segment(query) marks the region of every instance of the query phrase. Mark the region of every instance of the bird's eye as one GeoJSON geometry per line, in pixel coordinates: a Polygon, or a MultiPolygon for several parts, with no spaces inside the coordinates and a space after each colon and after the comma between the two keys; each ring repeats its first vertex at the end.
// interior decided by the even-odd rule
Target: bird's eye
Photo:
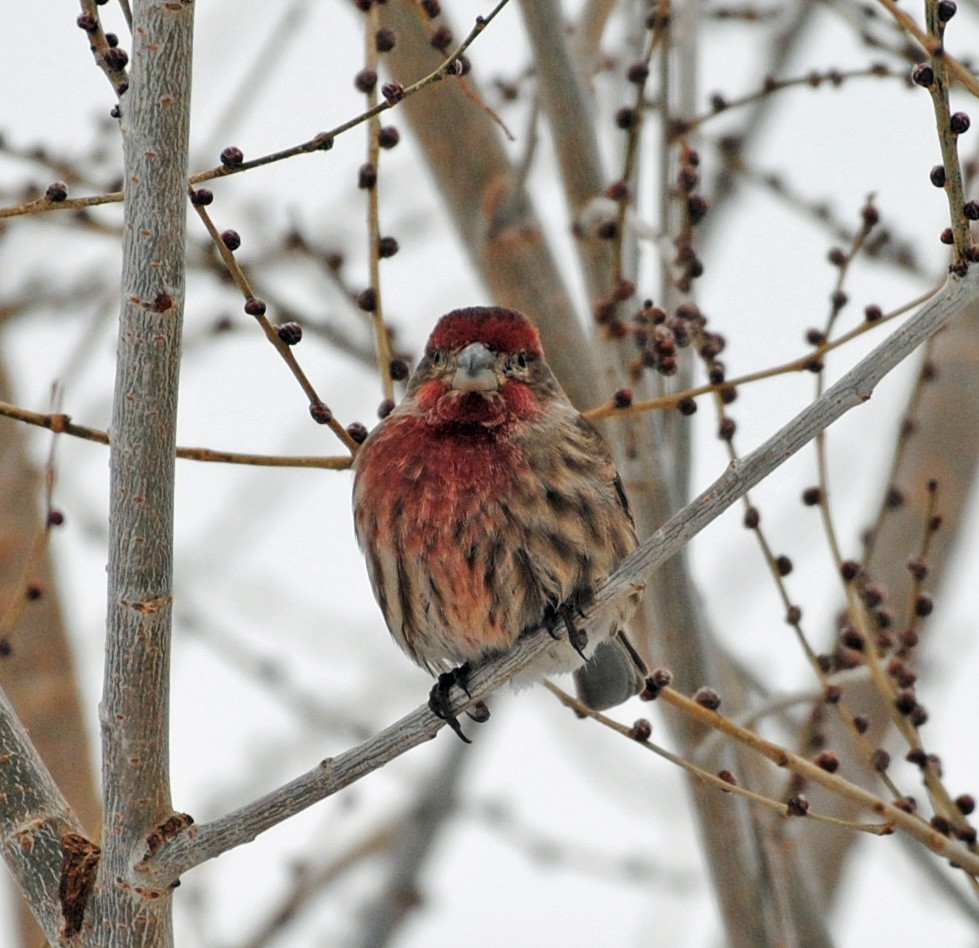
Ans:
{"type": "Polygon", "coordinates": [[[445,361],[445,356],[443,350],[437,349],[431,353],[431,358],[432,362],[435,367],[441,367],[445,361]]]}
{"type": "Polygon", "coordinates": [[[519,368],[523,369],[527,367],[527,361],[528,363],[526,352],[521,351],[516,354],[516,363],[519,368]]]}

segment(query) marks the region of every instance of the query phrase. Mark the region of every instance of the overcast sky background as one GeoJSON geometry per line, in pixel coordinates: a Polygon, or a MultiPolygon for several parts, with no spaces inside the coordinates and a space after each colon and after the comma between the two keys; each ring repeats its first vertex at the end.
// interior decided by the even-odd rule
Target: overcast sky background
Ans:
{"type": "MultiPolygon", "coordinates": [[[[172,735],[174,804],[201,822],[255,797],[393,721],[425,700],[430,682],[390,643],[353,539],[348,474],[178,463],[176,594],[172,735]],[[281,675],[271,688],[249,668],[253,657],[281,675]],[[315,705],[324,720],[296,710],[303,699],[315,705]]],[[[723,941],[680,774],[660,760],[561,709],[542,688],[499,697],[467,756],[462,807],[422,878],[425,901],[400,931],[403,948],[456,939],[473,948],[506,945],[712,945],[723,941]]],[[[191,169],[213,166],[222,147],[235,143],[249,157],[292,145],[361,111],[351,78],[361,65],[361,18],[351,4],[212,0],[198,3],[191,169]],[[282,46],[263,56],[247,97],[226,114],[283,10],[293,18],[282,46]]],[[[791,185],[853,223],[871,191],[885,221],[914,241],[922,263],[939,280],[946,258],[936,236],[946,224],[945,198],[927,180],[939,157],[929,96],[893,80],[857,80],[842,88],[784,92],[754,155],[761,170],[778,170],[791,185]]],[[[801,355],[805,328],[823,324],[836,271],[825,260],[833,240],[818,226],[748,184],[736,218],[727,214],[704,255],[708,271],[697,287],[701,306],[728,339],[727,364],[738,375],[801,355]]],[[[178,945],[238,946],[289,889],[295,863],[321,864],[407,804],[456,749],[445,733],[356,786],[187,876],[175,897],[178,945]]],[[[301,391],[232,297],[210,277],[194,275],[189,284],[178,443],[281,454],[342,453],[329,432],[310,423],[301,391]],[[218,338],[209,330],[224,315],[237,329],[218,338]]],[[[114,149],[111,88],[93,64],[71,3],[19,4],[5,22],[0,132],[15,150],[42,143],[71,156],[100,135],[114,149]]],[[[244,268],[275,251],[274,236],[293,221],[320,244],[348,250],[348,279],[359,287],[366,279],[364,201],[355,184],[365,139],[356,131],[340,138],[333,150],[214,182],[216,223],[240,230],[244,268]]],[[[382,161],[382,231],[399,237],[402,252],[382,266],[386,309],[404,347],[417,354],[439,314],[487,299],[454,242],[437,195],[397,114],[403,142],[382,161]]],[[[758,551],[735,509],[694,543],[692,558],[709,613],[732,650],[787,692],[812,685],[758,551]]],[[[63,408],[82,424],[108,426],[117,300],[104,300],[44,313],[6,328],[2,340],[22,406],[47,411],[53,381],[64,383],[63,408]]],[[[101,446],[61,439],[56,497],[68,525],[53,538],[93,736],[96,732],[104,627],[107,452],[101,446]]],[[[834,929],[842,946],[875,944],[887,930],[902,943],[967,948],[977,938],[922,882],[904,848],[892,838],[865,840],[848,871],[834,929]]],[[[974,584],[953,576],[931,622],[947,646],[933,652],[924,697],[953,792],[977,791],[974,584]]],[[[834,498],[849,551],[874,510],[911,367],[885,380],[869,405],[844,418],[830,437],[834,498]]],[[[796,562],[789,583],[815,635],[828,627],[839,600],[815,514],[798,503],[815,470],[811,449],[788,463],[755,494],[776,548],[796,562]]],[[[99,276],[114,287],[120,262],[114,240],[63,232],[56,214],[15,223],[16,239],[0,243],[0,296],[20,294],[37,279],[73,282],[99,276]]],[[[275,946],[348,945],[383,877],[383,862],[367,860],[282,934],[275,946]]],[[[309,337],[296,353],[339,419],[373,424],[380,392],[375,375],[309,337]]],[[[733,409],[741,452],[748,452],[810,400],[813,382],[807,375],[766,382],[746,389],[733,409]]],[[[701,103],[719,87],[730,97],[759,87],[758,47],[743,26],[713,26],[701,59],[701,103]]],[[[470,51],[478,77],[518,76],[527,62],[517,3],[507,7],[470,51]]],[[[842,19],[826,10],[786,75],[871,62],[842,19]]],[[[891,309],[929,286],[884,264],[859,263],[848,282],[851,326],[868,302],[891,309]]],[[[322,276],[292,265],[264,278],[284,298],[313,301],[355,333],[357,322],[322,276]]],[[[566,264],[572,254],[545,131],[530,186],[566,264]]],[[[707,405],[694,418],[696,492],[720,474],[727,461],[707,405]]],[[[10,193],[53,177],[0,152],[0,185],[10,193]]],[[[879,333],[828,360],[829,382],[884,336],[879,333]]],[[[443,0],[460,34],[490,4],[443,0]]],[[[967,3],[949,48],[974,49],[979,33],[967,3]]],[[[634,702],[615,713],[622,721],[650,714],[659,740],[666,740],[654,708],[634,702]]],[[[525,104],[499,108],[522,148],[525,104]]],[[[974,539],[957,556],[958,575],[972,576],[978,555],[974,539]]],[[[101,11],[131,48],[114,3],[101,11]]],[[[51,436],[34,435],[38,461],[45,459],[51,436]]],[[[122,210],[109,206],[94,214],[117,225],[122,210]]],[[[0,944],[13,909],[0,901],[0,944]]],[[[109,150],[105,166],[119,168],[118,151],[109,150]]],[[[191,238],[205,237],[192,217],[191,238]]]]}

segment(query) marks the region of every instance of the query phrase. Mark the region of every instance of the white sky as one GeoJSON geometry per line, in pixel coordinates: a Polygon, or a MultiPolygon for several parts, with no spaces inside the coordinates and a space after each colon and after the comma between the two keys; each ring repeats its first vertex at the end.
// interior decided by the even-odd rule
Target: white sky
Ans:
{"type": "MultiPolygon", "coordinates": [[[[430,683],[389,641],[353,541],[347,473],[264,470],[179,463],[172,738],[174,805],[203,821],[268,790],[357,740],[355,726],[379,729],[424,701],[430,683]],[[285,684],[270,690],[246,668],[251,655],[282,671],[285,684]],[[320,723],[293,708],[302,697],[347,723],[320,723]]],[[[476,732],[460,809],[423,874],[424,902],[398,935],[401,948],[459,939],[470,948],[506,945],[714,945],[722,940],[680,775],[650,754],[562,711],[543,689],[498,697],[491,722],[476,732]],[[555,858],[543,861],[481,815],[499,806],[520,826],[560,843],[555,858]],[[638,879],[623,882],[616,870],[632,861],[638,879]]],[[[236,143],[249,157],[300,142],[360,111],[351,76],[361,67],[360,19],[350,4],[292,3],[298,24],[282,47],[264,57],[242,108],[225,112],[280,13],[258,0],[213,0],[198,4],[192,161],[194,170],[213,165],[222,146],[236,143]]],[[[787,92],[754,156],[812,199],[829,198],[838,217],[853,223],[868,192],[894,230],[913,239],[924,263],[941,275],[944,198],[927,180],[939,156],[928,95],[892,80],[857,80],[842,88],[787,92]]],[[[748,185],[748,197],[715,235],[698,289],[702,308],[729,340],[724,360],[735,375],[800,355],[805,328],[823,323],[835,272],[824,259],[832,238],[748,185]]],[[[188,875],[176,896],[178,945],[237,946],[288,890],[297,863],[321,864],[407,804],[452,748],[448,732],[348,791],[188,875]]],[[[229,294],[199,275],[191,279],[178,439],[183,444],[282,454],[339,453],[328,432],[310,423],[301,392],[229,294]],[[240,331],[214,340],[206,330],[227,313],[240,331]]],[[[58,155],[78,153],[115,101],[104,77],[93,65],[72,4],[21,4],[5,18],[5,55],[0,58],[0,131],[15,149],[45,143],[58,155]]],[[[347,248],[351,283],[365,280],[363,195],[354,188],[364,137],[355,130],[326,155],[304,157],[214,184],[216,221],[243,234],[242,264],[259,268],[286,221],[298,221],[319,244],[347,248]]],[[[451,240],[445,216],[401,120],[402,145],[382,157],[383,232],[397,235],[403,250],[382,269],[386,306],[405,346],[416,352],[441,312],[486,298],[451,240]]],[[[106,426],[111,396],[115,301],[38,314],[7,329],[3,340],[22,406],[45,411],[54,379],[65,382],[64,409],[85,425],[106,426]]],[[[752,541],[733,510],[694,544],[694,573],[709,590],[708,610],[733,652],[768,671],[772,687],[789,692],[810,682],[752,541]]],[[[63,442],[58,449],[58,499],[69,525],[53,537],[93,735],[101,683],[107,454],[97,444],[63,442]]],[[[974,946],[976,936],[922,883],[894,838],[863,843],[832,926],[841,947],[884,943],[974,946]]],[[[972,570],[976,551],[970,540],[931,622],[950,647],[934,652],[924,698],[953,791],[979,790],[979,769],[971,727],[977,708],[972,570]]],[[[909,371],[884,382],[871,403],[840,422],[830,438],[835,498],[851,552],[877,498],[909,371]]],[[[796,560],[790,584],[818,636],[838,606],[825,545],[798,496],[814,479],[813,452],[803,452],[756,493],[774,546],[796,560]]],[[[20,293],[52,267],[66,284],[97,274],[114,287],[119,257],[110,240],[58,236],[54,221],[16,222],[0,249],[0,296],[20,293]]],[[[344,878],[274,942],[275,946],[344,945],[359,931],[360,914],[385,878],[376,859],[344,878]]],[[[308,337],[297,353],[339,419],[372,423],[379,393],[375,377],[308,337]]],[[[813,381],[807,376],[764,383],[744,392],[732,411],[746,453],[808,401],[813,381]]],[[[729,98],[759,86],[758,46],[733,25],[714,29],[700,62],[702,97],[721,87],[729,98]]],[[[786,77],[815,68],[853,68],[883,57],[856,46],[840,19],[825,13],[786,77]]],[[[516,76],[525,64],[518,6],[512,3],[470,51],[478,74],[516,76]]],[[[860,264],[849,279],[850,326],[868,301],[892,308],[926,287],[885,265],[860,264]]],[[[287,299],[311,301],[350,329],[356,324],[313,268],[263,269],[263,279],[287,299]]],[[[546,134],[531,185],[566,266],[573,264],[546,134]]],[[[696,417],[695,489],[710,483],[726,463],[707,405],[696,417]]],[[[46,185],[55,176],[0,154],[0,186],[46,185]]],[[[459,31],[489,4],[443,0],[459,31]]],[[[956,19],[952,50],[975,48],[976,22],[956,19]]],[[[828,380],[852,365],[875,338],[831,358],[828,380]]],[[[615,712],[624,721],[651,714],[659,740],[666,734],[652,709],[635,702],[615,712]]],[[[522,105],[500,109],[518,137],[526,129],[522,105]]],[[[100,8],[130,47],[117,8],[100,8]]],[[[12,909],[0,903],[0,944],[12,909]]],[[[118,207],[95,212],[100,219],[118,223],[118,207]]],[[[36,435],[37,458],[46,456],[48,435],[36,435]]]]}

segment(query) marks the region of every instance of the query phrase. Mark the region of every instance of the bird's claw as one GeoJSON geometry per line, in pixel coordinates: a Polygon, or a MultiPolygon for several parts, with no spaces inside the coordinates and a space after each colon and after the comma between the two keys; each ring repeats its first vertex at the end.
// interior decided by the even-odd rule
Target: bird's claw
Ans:
{"type": "MultiPolygon", "coordinates": [[[[468,678],[471,668],[467,663],[449,671],[440,674],[430,693],[428,704],[431,711],[440,718],[467,744],[472,741],[464,735],[457,717],[451,710],[450,692],[453,686],[458,686],[471,698],[468,686],[468,678]]],[[[489,710],[484,702],[478,701],[467,712],[468,716],[477,723],[484,723],[490,717],[489,710]]]]}
{"type": "Polygon", "coordinates": [[[586,631],[577,627],[574,622],[570,614],[565,613],[564,619],[567,630],[569,642],[582,658],[587,659],[584,651],[588,643],[588,639],[586,631]]]}
{"type": "Polygon", "coordinates": [[[544,621],[545,627],[553,639],[560,639],[563,635],[558,630],[558,620],[562,622],[567,633],[568,641],[583,659],[587,658],[584,651],[588,643],[588,639],[586,631],[575,624],[575,613],[584,618],[580,602],[577,597],[573,597],[556,608],[550,609],[544,621]]]}

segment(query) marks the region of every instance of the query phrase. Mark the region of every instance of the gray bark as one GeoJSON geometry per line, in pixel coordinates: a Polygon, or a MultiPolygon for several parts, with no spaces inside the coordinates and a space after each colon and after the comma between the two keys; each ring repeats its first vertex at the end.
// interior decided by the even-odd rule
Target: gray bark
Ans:
{"type": "Polygon", "coordinates": [[[110,449],[110,495],[107,636],[103,698],[100,708],[103,756],[104,850],[90,910],[87,943],[101,946],[172,945],[170,893],[139,890],[133,883],[132,864],[146,853],[146,835],[169,816],[168,703],[172,594],[173,505],[176,411],[183,308],[193,7],[190,1],[138,0],[133,6],[132,85],[122,99],[125,217],[123,243],[122,296],[110,449]]]}

